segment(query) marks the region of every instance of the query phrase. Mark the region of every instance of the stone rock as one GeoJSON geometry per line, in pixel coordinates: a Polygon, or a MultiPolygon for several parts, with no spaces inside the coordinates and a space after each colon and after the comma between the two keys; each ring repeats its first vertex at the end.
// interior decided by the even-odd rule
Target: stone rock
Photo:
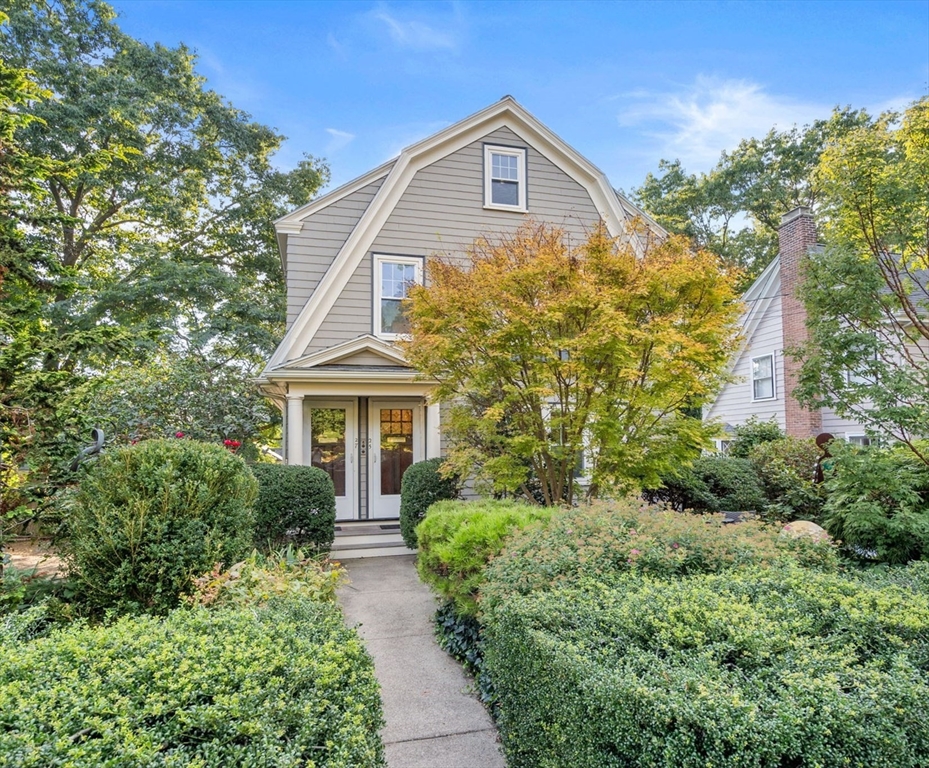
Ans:
{"type": "Polygon", "coordinates": [[[780,536],[784,537],[797,538],[807,537],[812,539],[817,542],[827,541],[831,541],[829,534],[820,526],[812,522],[800,520],[785,525],[780,532],[780,536]]]}

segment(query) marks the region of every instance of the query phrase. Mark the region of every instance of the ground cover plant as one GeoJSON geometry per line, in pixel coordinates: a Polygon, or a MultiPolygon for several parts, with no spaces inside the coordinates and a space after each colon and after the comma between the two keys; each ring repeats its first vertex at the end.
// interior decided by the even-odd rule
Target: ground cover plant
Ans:
{"type": "Polygon", "coordinates": [[[676,578],[660,578],[631,572],[608,584],[590,579],[559,589],[511,597],[485,614],[485,668],[496,686],[498,722],[510,768],[567,766],[693,768],[709,766],[922,766],[929,762],[929,726],[924,718],[929,652],[929,595],[892,584],[874,586],[859,578],[789,566],[750,568],[676,578]]]}
{"type": "Polygon", "coordinates": [[[301,547],[311,547],[319,551],[328,551],[334,539],[335,531],[335,491],[331,478],[322,470],[315,467],[273,464],[255,464],[250,468],[258,481],[258,495],[254,505],[255,515],[254,544],[260,548],[274,548],[289,540],[301,547]]]}
{"type": "Polygon", "coordinates": [[[254,519],[252,509],[258,485],[243,461],[222,447],[184,439],[151,440],[105,453],[87,472],[65,518],[64,554],[76,588],[87,605],[98,610],[164,612],[176,606],[190,587],[191,578],[220,562],[230,565],[242,559],[251,548],[254,519]]]}
{"type": "Polygon", "coordinates": [[[108,625],[89,626],[81,622],[47,635],[43,606],[0,618],[0,766],[43,768],[50,765],[241,766],[372,768],[385,765],[378,731],[384,721],[372,662],[355,631],[347,629],[333,596],[341,572],[290,550],[270,558],[257,554],[230,571],[210,573],[198,580],[190,603],[163,616],[125,616],[108,625]]]}

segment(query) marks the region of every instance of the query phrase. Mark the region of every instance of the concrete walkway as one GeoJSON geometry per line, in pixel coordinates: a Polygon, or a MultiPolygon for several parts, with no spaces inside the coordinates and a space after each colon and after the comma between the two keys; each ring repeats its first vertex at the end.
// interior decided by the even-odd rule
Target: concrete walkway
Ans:
{"type": "Polygon", "coordinates": [[[351,582],[339,590],[339,598],[349,626],[356,625],[374,660],[376,673],[381,685],[386,722],[382,735],[390,768],[506,768],[498,746],[496,729],[485,709],[470,691],[471,682],[464,674],[458,664],[435,644],[432,625],[436,602],[428,588],[419,581],[415,568],[415,556],[393,556],[344,561],[351,582]]]}

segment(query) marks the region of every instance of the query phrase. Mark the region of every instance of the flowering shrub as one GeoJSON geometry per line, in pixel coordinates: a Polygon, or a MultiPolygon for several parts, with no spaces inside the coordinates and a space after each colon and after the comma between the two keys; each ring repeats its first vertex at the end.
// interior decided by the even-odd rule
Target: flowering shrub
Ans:
{"type": "Polygon", "coordinates": [[[647,505],[634,499],[626,499],[558,513],[544,526],[536,526],[513,534],[485,572],[479,602],[484,611],[515,596],[558,587],[587,578],[610,580],[627,573],[667,578],[704,573],[716,573],[743,566],[770,565],[785,559],[823,570],[834,570],[837,564],[835,549],[830,544],[780,538],[777,530],[754,520],[726,525],[719,517],[682,514],[647,505]]]}

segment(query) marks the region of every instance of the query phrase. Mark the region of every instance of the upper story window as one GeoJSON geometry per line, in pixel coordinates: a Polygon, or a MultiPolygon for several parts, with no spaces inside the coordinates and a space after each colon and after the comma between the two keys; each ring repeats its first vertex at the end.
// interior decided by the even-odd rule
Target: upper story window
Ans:
{"type": "Polygon", "coordinates": [[[526,149],[491,145],[485,145],[484,152],[485,207],[489,208],[522,212],[527,212],[526,149]]]}
{"type": "Polygon", "coordinates": [[[751,375],[754,401],[774,399],[776,395],[775,382],[774,354],[751,358],[751,375]]]}
{"type": "Polygon", "coordinates": [[[407,297],[411,286],[422,283],[423,259],[418,257],[375,255],[375,334],[383,338],[394,339],[409,332],[410,327],[403,302],[407,297]]]}

